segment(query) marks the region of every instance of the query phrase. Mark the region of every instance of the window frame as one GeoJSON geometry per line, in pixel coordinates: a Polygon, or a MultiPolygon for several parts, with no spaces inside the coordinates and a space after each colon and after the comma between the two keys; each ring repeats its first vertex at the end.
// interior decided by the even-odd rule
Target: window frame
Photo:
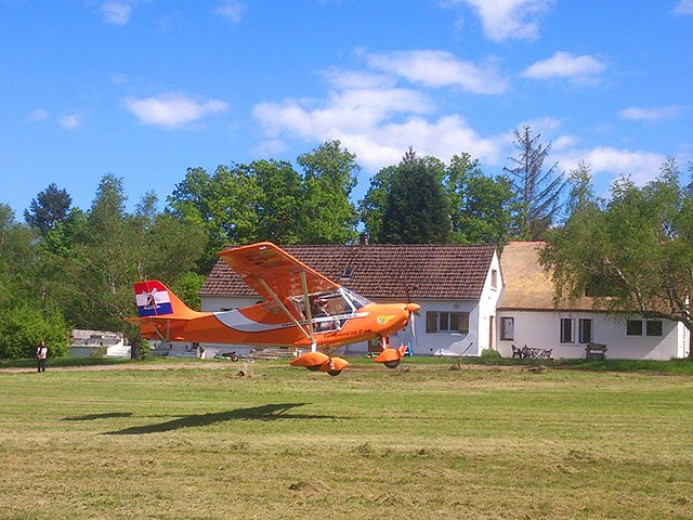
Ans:
{"type": "Polygon", "coordinates": [[[639,337],[643,336],[643,325],[642,320],[626,320],[626,336],[635,337],[639,337]],[[637,325],[636,330],[634,330],[630,327],[637,325]]]}
{"type": "Polygon", "coordinates": [[[500,341],[509,340],[514,340],[514,317],[504,317],[506,316],[500,318],[500,341]],[[511,331],[508,335],[508,328],[511,331]],[[510,327],[506,326],[510,323],[510,327]]]}
{"type": "Polygon", "coordinates": [[[580,318],[578,321],[578,343],[583,344],[593,343],[593,319],[589,318],[580,318]],[[585,326],[587,326],[587,330],[585,330],[585,326]]]}
{"type": "Polygon", "coordinates": [[[560,318],[560,343],[565,344],[575,344],[575,336],[574,318],[560,318]],[[569,324],[568,337],[567,338],[565,334],[566,330],[564,324],[569,324]]]}
{"type": "Polygon", "coordinates": [[[469,334],[469,317],[470,313],[465,311],[426,311],[426,333],[431,334],[469,334]],[[457,328],[452,327],[454,321],[457,321],[457,328]]]}
{"type": "Polygon", "coordinates": [[[651,337],[663,337],[663,324],[662,320],[647,320],[646,323],[645,330],[646,336],[651,337]],[[651,330],[651,327],[655,327],[655,330],[651,330]]]}

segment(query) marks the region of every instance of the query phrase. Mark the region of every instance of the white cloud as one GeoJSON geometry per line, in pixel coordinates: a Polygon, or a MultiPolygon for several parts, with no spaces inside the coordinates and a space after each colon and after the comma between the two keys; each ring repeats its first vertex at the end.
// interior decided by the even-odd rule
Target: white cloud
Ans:
{"type": "Polygon", "coordinates": [[[579,140],[576,136],[570,135],[563,135],[558,137],[552,141],[552,151],[556,152],[562,150],[571,148],[575,146],[579,140]]]}
{"type": "Polygon", "coordinates": [[[522,74],[523,76],[534,79],[540,79],[563,78],[581,82],[587,82],[592,81],[602,72],[606,69],[606,65],[602,62],[590,55],[575,56],[566,52],[556,52],[551,58],[536,62],[525,70],[522,74]]]}
{"type": "Polygon", "coordinates": [[[27,122],[31,123],[45,121],[49,119],[50,117],[47,111],[43,109],[34,109],[27,117],[27,122]]]}
{"type": "Polygon", "coordinates": [[[262,123],[268,137],[275,137],[287,130],[303,138],[316,138],[321,139],[342,132],[357,132],[375,127],[394,115],[403,113],[418,114],[430,112],[433,107],[429,99],[421,93],[413,90],[392,88],[393,89],[349,89],[339,92],[333,92],[325,103],[314,108],[315,103],[305,100],[287,100],[282,103],[263,103],[256,105],[253,111],[254,117],[262,123]]]}
{"type": "Polygon", "coordinates": [[[458,87],[466,91],[481,94],[501,94],[507,90],[507,81],[500,77],[495,67],[491,65],[480,67],[470,62],[458,60],[452,53],[440,50],[416,50],[378,54],[380,53],[367,54],[366,60],[369,67],[388,73],[394,74],[411,82],[434,88],[449,86],[458,87]]]}
{"type": "Polygon", "coordinates": [[[114,2],[107,2],[102,5],[102,12],[106,22],[116,25],[125,25],[129,22],[131,13],[132,7],[129,3],[113,1],[114,2]]]}
{"type": "Polygon", "coordinates": [[[509,39],[525,39],[532,40],[537,38],[539,30],[536,16],[549,8],[554,4],[553,0],[453,0],[447,3],[455,4],[462,2],[472,7],[477,13],[481,20],[485,35],[492,40],[499,42],[509,39]]]}
{"type": "Polygon", "coordinates": [[[388,75],[372,73],[367,71],[350,71],[337,68],[330,68],[322,73],[322,75],[329,85],[338,89],[380,88],[389,88],[394,86],[396,82],[395,79],[388,75]]]}
{"type": "Polygon", "coordinates": [[[213,114],[225,111],[229,108],[228,103],[218,100],[210,100],[204,103],[200,103],[194,99],[175,93],[166,93],[157,97],[141,98],[126,98],[125,103],[126,108],[137,117],[142,124],[160,126],[170,129],[182,128],[213,114]]]}
{"type": "Polygon", "coordinates": [[[560,119],[553,117],[547,116],[545,117],[537,118],[523,121],[518,125],[518,129],[524,126],[528,126],[531,128],[534,135],[541,133],[547,133],[552,134],[557,132],[561,128],[562,122],[560,119]]]}
{"type": "Polygon", "coordinates": [[[499,161],[501,145],[508,143],[511,138],[506,135],[494,138],[482,138],[458,115],[445,116],[430,121],[423,116],[433,111],[432,103],[420,92],[404,89],[354,89],[332,93],[328,100],[322,103],[303,100],[286,100],[281,103],[261,103],[254,108],[253,115],[264,128],[267,139],[276,147],[282,138],[290,139],[297,138],[313,141],[322,141],[328,139],[338,139],[357,156],[361,165],[373,171],[390,164],[396,164],[409,146],[413,146],[422,155],[433,155],[444,160],[448,159],[454,154],[466,151],[479,158],[494,162],[499,161]]]}
{"type": "Polygon", "coordinates": [[[226,0],[216,8],[212,10],[213,13],[226,18],[235,24],[240,22],[247,6],[242,2],[234,0],[226,0]]]}
{"type": "Polygon", "coordinates": [[[629,175],[637,183],[642,185],[652,180],[659,174],[660,168],[667,157],[654,153],[648,152],[623,150],[610,147],[596,147],[588,150],[575,150],[558,157],[561,168],[568,171],[577,168],[580,161],[589,165],[593,174],[606,174],[616,177],[620,175],[629,175]]]}
{"type": "Polygon", "coordinates": [[[73,130],[78,128],[82,125],[83,121],[81,116],[74,114],[70,114],[61,117],[58,121],[58,124],[62,127],[68,130],[73,130]]]}
{"type": "Polygon", "coordinates": [[[674,9],[672,14],[679,15],[693,15],[693,0],[680,0],[674,9]]]}
{"type": "Polygon", "coordinates": [[[619,116],[624,119],[635,120],[647,120],[652,121],[676,117],[681,113],[681,107],[672,105],[670,106],[656,107],[652,108],[630,107],[621,111],[619,116]]]}

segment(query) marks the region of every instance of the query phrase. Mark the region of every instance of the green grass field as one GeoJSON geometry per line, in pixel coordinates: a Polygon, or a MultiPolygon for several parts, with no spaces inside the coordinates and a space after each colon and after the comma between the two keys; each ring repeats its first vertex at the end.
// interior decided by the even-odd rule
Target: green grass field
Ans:
{"type": "Polygon", "coordinates": [[[536,374],[521,366],[449,368],[449,363],[410,363],[402,370],[392,371],[360,361],[336,379],[273,363],[250,364],[248,377],[237,376],[244,364],[206,364],[151,365],[152,370],[128,370],[123,366],[63,369],[52,367],[44,374],[0,370],[0,518],[26,519],[129,518],[387,519],[392,518],[548,519],[589,518],[632,519],[693,518],[693,378],[689,375],[595,372],[562,368],[536,374]]]}

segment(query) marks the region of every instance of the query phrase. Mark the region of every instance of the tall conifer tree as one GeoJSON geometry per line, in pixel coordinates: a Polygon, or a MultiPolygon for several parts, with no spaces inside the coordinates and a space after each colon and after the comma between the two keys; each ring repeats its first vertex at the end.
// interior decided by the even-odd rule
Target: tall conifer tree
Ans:
{"type": "Polygon", "coordinates": [[[562,210],[561,195],[566,183],[563,174],[557,170],[559,163],[555,163],[545,170],[544,164],[551,150],[551,143],[545,146],[539,142],[541,134],[532,137],[532,132],[529,126],[525,125],[521,130],[515,132],[515,145],[518,151],[518,156],[509,159],[514,163],[514,168],[503,168],[509,174],[516,195],[517,209],[515,236],[519,239],[541,240],[546,232],[556,220],[562,210]]]}

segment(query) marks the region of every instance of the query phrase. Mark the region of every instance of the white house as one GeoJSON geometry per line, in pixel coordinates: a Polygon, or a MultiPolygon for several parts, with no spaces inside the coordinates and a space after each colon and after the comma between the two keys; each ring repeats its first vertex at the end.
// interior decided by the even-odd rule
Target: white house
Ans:
{"type": "Polygon", "coordinates": [[[549,276],[538,261],[538,254],[543,242],[511,242],[504,247],[501,257],[501,268],[505,285],[497,308],[498,322],[498,349],[501,354],[508,357],[512,355],[512,346],[546,349],[552,349],[553,358],[576,358],[585,357],[585,346],[591,343],[606,344],[608,358],[665,360],[686,357],[689,350],[689,332],[681,323],[664,319],[647,319],[637,314],[609,314],[599,309],[592,297],[583,297],[572,303],[554,301],[554,286],[549,276]]]}
{"type": "Polygon", "coordinates": [[[131,347],[125,344],[124,338],[122,334],[114,332],[77,329],[73,329],[70,336],[69,355],[72,357],[107,357],[130,358],[131,352],[131,347]]]}
{"type": "MultiPolygon", "coordinates": [[[[394,346],[402,342],[409,343],[414,355],[479,355],[483,349],[496,348],[496,308],[503,284],[500,266],[495,245],[400,245],[396,246],[366,245],[349,246],[289,246],[284,248],[293,256],[333,280],[375,302],[409,301],[422,305],[415,319],[415,335],[408,327],[391,340],[394,346]]],[[[218,261],[201,289],[202,311],[228,310],[256,303],[261,298],[249,287],[222,261],[218,261]]],[[[204,357],[212,357],[217,353],[243,348],[239,346],[201,344],[204,357]]],[[[364,343],[345,347],[345,353],[366,353],[368,346],[364,343]]]]}

